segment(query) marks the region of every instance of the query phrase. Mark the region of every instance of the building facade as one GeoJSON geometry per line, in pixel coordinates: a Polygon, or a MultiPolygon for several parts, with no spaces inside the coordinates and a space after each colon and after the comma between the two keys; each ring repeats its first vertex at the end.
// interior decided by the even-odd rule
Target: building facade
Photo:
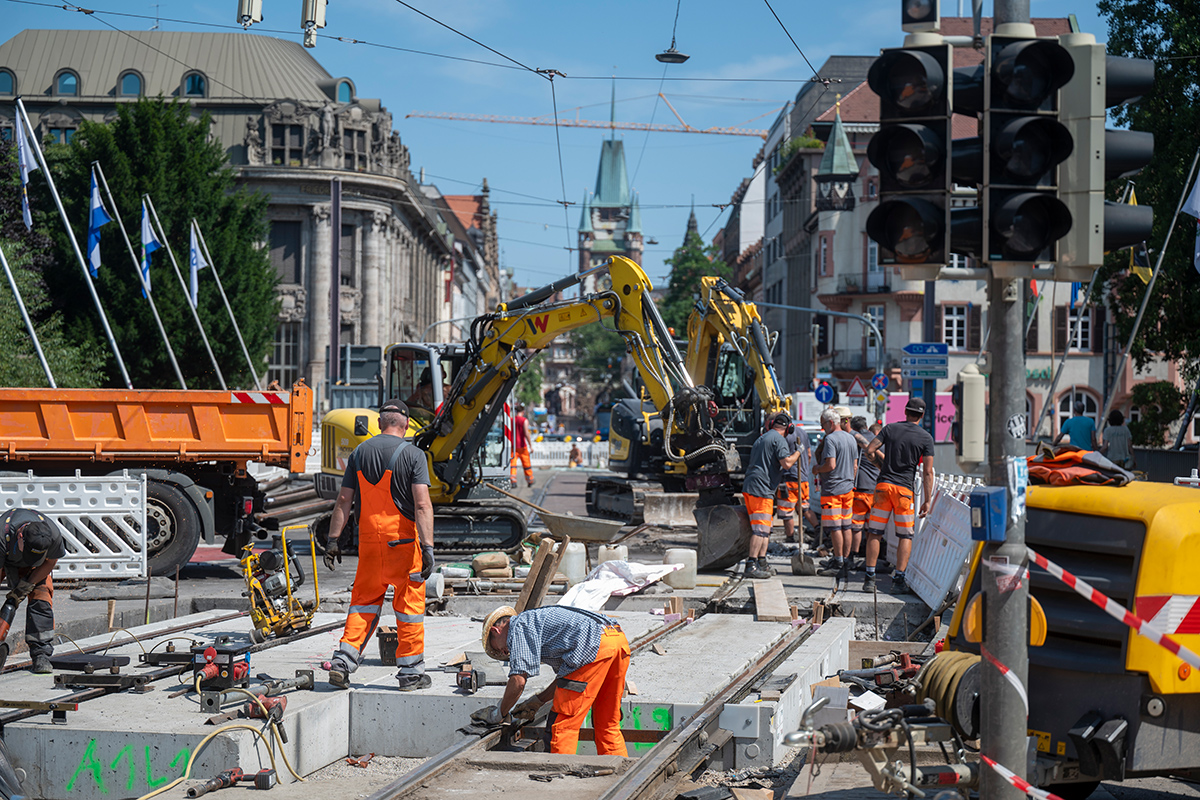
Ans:
{"type": "MultiPolygon", "coordinates": [[[[622,255],[641,265],[644,246],[638,197],[630,191],[623,141],[613,138],[603,141],[594,192],[590,194],[585,192],[578,231],[579,271],[583,272],[601,264],[613,255],[622,255]]],[[[594,279],[588,278],[583,288],[585,292],[594,291],[594,279]]]]}

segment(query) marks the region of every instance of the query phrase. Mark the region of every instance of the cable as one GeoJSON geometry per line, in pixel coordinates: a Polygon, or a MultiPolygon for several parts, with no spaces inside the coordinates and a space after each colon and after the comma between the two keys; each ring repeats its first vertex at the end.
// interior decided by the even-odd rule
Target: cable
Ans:
{"type": "Polygon", "coordinates": [[[186,640],[190,642],[194,645],[198,642],[191,637],[183,636],[174,636],[159,641],[151,647],[149,652],[153,652],[160,646],[175,640],[186,640]]]}
{"type": "MultiPolygon", "coordinates": [[[[240,687],[230,687],[227,692],[231,691],[243,694],[249,697],[257,704],[270,725],[275,736],[279,747],[281,756],[289,771],[296,780],[300,782],[306,782],[305,778],[302,777],[294,770],[287,757],[281,742],[278,742],[279,736],[277,729],[278,723],[270,715],[260,697],[247,690],[240,687]]],[[[272,765],[274,768],[274,762],[272,758],[272,765]]]]}
{"type": "Polygon", "coordinates": [[[145,648],[141,643],[137,636],[130,631],[124,628],[116,628],[109,642],[101,653],[105,655],[112,645],[117,633],[124,632],[131,636],[133,642],[137,643],[143,654],[147,652],[145,648]]]}
{"type": "MultiPolygon", "coordinates": [[[[631,188],[636,185],[636,178],[638,174],[650,135],[652,131],[647,130],[644,138],[643,143],[634,172],[629,184],[631,188]]],[[[655,95],[655,101],[651,116],[648,124],[652,125],[654,121],[667,71],[670,65],[664,63],[663,76],[659,83],[658,91],[655,95]]],[[[677,4],[676,21],[678,16],[678,6],[677,4]]],[[[674,30],[673,32],[673,42],[674,40],[674,30]]]]}
{"type": "MultiPolygon", "coordinates": [[[[237,729],[247,729],[256,734],[261,742],[266,743],[265,737],[259,728],[243,723],[234,723],[217,729],[203,738],[193,750],[183,774],[178,778],[165,785],[138,798],[137,800],[147,800],[166,792],[190,778],[192,767],[197,761],[197,755],[213,738],[222,733],[237,729]]],[[[273,770],[275,767],[274,755],[269,744],[268,751],[273,770]]]]}
{"type": "MultiPolygon", "coordinates": [[[[555,134],[560,175],[560,183],[562,194],[562,202],[564,217],[564,221],[568,228],[567,236],[568,258],[568,270],[573,267],[571,251],[573,245],[569,229],[570,223],[567,197],[565,187],[565,173],[563,165],[560,130],[558,119],[556,93],[554,81],[555,73],[550,71],[548,77],[552,94],[552,102],[554,110],[555,120],[554,130],[555,134]]],[[[580,286],[579,291],[582,293],[584,287],[580,286]]]]}
{"type": "Polygon", "coordinates": [[[815,68],[801,49],[771,5],[770,0],[763,0],[775,18],[784,32],[797,50],[818,81],[822,80],[821,79],[815,68]]]}
{"type": "Polygon", "coordinates": [[[431,21],[472,42],[516,65],[535,74],[542,75],[537,70],[485,44],[463,32],[456,29],[448,24],[441,21],[418,9],[403,0],[395,0],[400,4],[431,21]]]}
{"type": "Polygon", "coordinates": [[[86,652],[75,640],[62,630],[58,630],[57,633],[59,635],[65,637],[78,649],[81,654],[86,652]]]}

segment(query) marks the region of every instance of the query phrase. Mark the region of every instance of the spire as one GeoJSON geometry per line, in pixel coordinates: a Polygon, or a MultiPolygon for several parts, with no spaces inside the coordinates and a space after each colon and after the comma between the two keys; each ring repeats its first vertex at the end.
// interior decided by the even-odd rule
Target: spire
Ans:
{"type": "Polygon", "coordinates": [[[840,115],[840,94],[838,99],[835,105],[835,116],[833,126],[831,130],[817,175],[857,176],[859,169],[840,115]]]}
{"type": "Polygon", "coordinates": [[[630,218],[626,229],[626,233],[642,233],[639,199],[635,192],[630,210],[630,218]]]}
{"type": "Polygon", "coordinates": [[[589,197],[589,193],[585,190],[582,206],[581,217],[578,233],[593,233],[591,209],[589,197]]]}
{"type": "Polygon", "coordinates": [[[699,234],[698,229],[698,223],[695,215],[694,206],[694,197],[693,195],[691,210],[689,216],[685,238],[686,241],[687,235],[693,233],[699,234]]]}
{"type": "Polygon", "coordinates": [[[593,201],[596,206],[617,208],[628,207],[630,195],[624,150],[622,140],[611,139],[602,141],[602,148],[593,201]]]}
{"type": "Polygon", "coordinates": [[[610,139],[615,141],[615,75],[612,80],[610,107],[610,139]]]}

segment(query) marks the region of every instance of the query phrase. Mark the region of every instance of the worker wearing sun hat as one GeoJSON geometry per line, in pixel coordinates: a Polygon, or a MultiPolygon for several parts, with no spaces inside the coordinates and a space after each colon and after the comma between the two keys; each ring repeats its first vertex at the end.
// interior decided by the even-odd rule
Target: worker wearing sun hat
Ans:
{"type": "Polygon", "coordinates": [[[597,754],[628,756],[620,725],[620,707],[630,656],[629,642],[615,620],[588,610],[564,606],[551,606],[518,612],[507,605],[490,613],[483,624],[482,641],[487,656],[510,664],[508,680],[501,703],[472,713],[473,720],[497,726],[511,713],[517,718],[530,720],[543,705],[553,699],[553,709],[547,721],[549,751],[558,754],[576,754],[580,727],[591,710],[597,754]],[[544,690],[517,704],[528,678],[538,675],[541,663],[552,667],[558,677],[544,690]]]}

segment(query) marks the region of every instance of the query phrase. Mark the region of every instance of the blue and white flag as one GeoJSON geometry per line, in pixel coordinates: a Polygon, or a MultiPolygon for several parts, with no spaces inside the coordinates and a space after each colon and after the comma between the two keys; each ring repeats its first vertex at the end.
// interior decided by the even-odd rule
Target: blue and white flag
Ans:
{"type": "Polygon", "coordinates": [[[104,225],[113,221],[107,213],[101,201],[94,169],[91,176],[90,209],[87,237],[87,254],[89,270],[93,278],[98,277],[101,262],[100,251],[100,228],[104,225]]]}
{"type": "Polygon", "coordinates": [[[1074,308],[1077,306],[1079,298],[1081,286],[1081,282],[1073,282],[1071,286],[1071,296],[1070,307],[1074,308]]]}
{"type": "Polygon", "coordinates": [[[195,225],[191,227],[190,248],[190,300],[194,309],[198,304],[198,274],[200,270],[209,266],[200,249],[195,225]]]}
{"type": "Polygon", "coordinates": [[[1193,187],[1192,191],[1183,206],[1182,211],[1198,219],[1194,257],[1194,265],[1198,272],[1200,272],[1200,180],[1197,180],[1193,187]]]}
{"type": "Polygon", "coordinates": [[[142,273],[144,280],[143,296],[147,296],[147,290],[151,288],[150,267],[150,255],[162,246],[150,222],[150,216],[147,210],[145,198],[143,199],[141,223],[142,265],[142,273]]]}
{"type": "Polygon", "coordinates": [[[32,229],[32,220],[27,191],[28,177],[30,172],[38,170],[38,165],[26,135],[24,123],[19,108],[16,114],[16,138],[21,189],[22,213],[27,229],[32,229]]]}

